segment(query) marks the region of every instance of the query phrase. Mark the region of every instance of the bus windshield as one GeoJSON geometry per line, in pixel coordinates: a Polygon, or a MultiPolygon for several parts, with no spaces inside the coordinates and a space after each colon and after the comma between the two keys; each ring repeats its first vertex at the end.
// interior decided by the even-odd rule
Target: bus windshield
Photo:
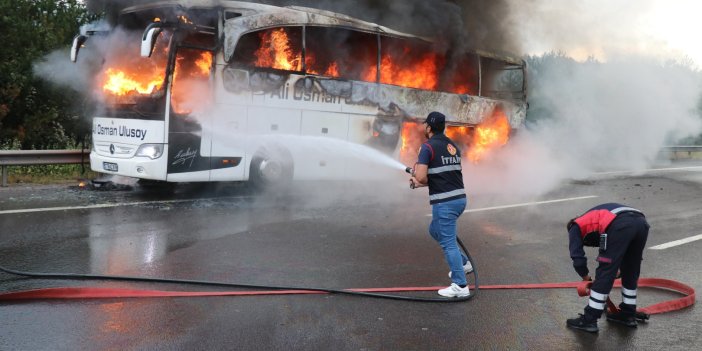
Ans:
{"type": "Polygon", "coordinates": [[[160,115],[160,119],[164,118],[163,104],[159,103],[165,95],[165,85],[172,32],[165,30],[158,36],[152,56],[147,58],[141,57],[140,52],[140,34],[136,32],[121,32],[115,33],[108,39],[107,48],[108,53],[104,57],[104,63],[101,71],[96,78],[98,95],[108,109],[119,115],[114,117],[128,118],[129,113],[133,113],[143,118],[149,115],[160,115]]]}
{"type": "Polygon", "coordinates": [[[109,111],[110,116],[124,118],[159,119],[163,119],[165,114],[166,74],[173,73],[173,83],[170,100],[172,111],[178,114],[188,114],[200,103],[207,100],[205,95],[194,98],[192,92],[203,92],[208,90],[207,85],[213,61],[213,52],[198,48],[212,46],[213,36],[199,33],[180,33],[179,45],[185,45],[186,47],[175,49],[175,59],[172,70],[168,70],[170,53],[177,47],[171,37],[179,36],[172,31],[164,31],[157,37],[152,56],[147,58],[141,57],[139,50],[140,36],[126,34],[128,38],[119,38],[110,42],[110,54],[106,56],[103,68],[97,78],[99,96],[109,111]]]}

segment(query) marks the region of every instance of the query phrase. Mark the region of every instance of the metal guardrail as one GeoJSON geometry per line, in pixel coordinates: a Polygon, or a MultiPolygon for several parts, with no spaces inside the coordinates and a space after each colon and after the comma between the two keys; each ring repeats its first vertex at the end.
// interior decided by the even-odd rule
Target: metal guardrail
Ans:
{"type": "Polygon", "coordinates": [[[8,169],[9,166],[53,165],[54,164],[80,164],[89,163],[89,158],[90,150],[14,150],[8,151],[0,150],[0,167],[2,170],[2,180],[1,187],[7,187],[8,169]]]}
{"type": "Polygon", "coordinates": [[[665,146],[664,145],[663,150],[678,151],[702,151],[702,145],[679,145],[677,146],[665,146]]]}
{"type": "Polygon", "coordinates": [[[666,146],[660,149],[660,153],[665,155],[669,159],[673,160],[686,159],[702,159],[702,146],[690,145],[686,146],[682,146],[666,146]]]}

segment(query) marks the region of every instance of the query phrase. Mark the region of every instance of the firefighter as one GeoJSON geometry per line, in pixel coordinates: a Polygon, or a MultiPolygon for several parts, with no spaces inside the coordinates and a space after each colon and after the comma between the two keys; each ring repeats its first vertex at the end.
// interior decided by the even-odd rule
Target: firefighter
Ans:
{"type": "Polygon", "coordinates": [[[452,282],[448,288],[438,290],[439,295],[447,297],[466,297],[470,295],[466,274],[473,271],[472,265],[466,256],[460,250],[457,243],[457,220],[466,208],[467,200],[463,182],[460,151],[456,144],[444,134],[445,126],[445,115],[438,112],[431,112],[424,121],[425,135],[428,139],[421,147],[413,176],[410,180],[411,187],[416,188],[428,186],[430,203],[432,207],[432,219],[429,229],[429,233],[440,245],[444,253],[445,258],[450,269],[449,276],[452,282]]]}
{"type": "Polygon", "coordinates": [[[567,225],[569,236],[569,249],[575,271],[585,280],[591,280],[583,246],[599,247],[599,254],[596,260],[599,264],[595,273],[595,278],[590,291],[589,301],[582,314],[577,318],[567,319],[567,326],[593,333],[598,332],[597,322],[605,309],[608,296],[619,271],[621,275],[622,287],[622,300],[619,313],[608,313],[606,317],[608,321],[619,323],[633,328],[637,327],[636,314],[637,287],[643,251],[646,243],[650,227],[642,211],[617,203],[607,203],[596,206],[584,214],[569,221],[567,225]]]}

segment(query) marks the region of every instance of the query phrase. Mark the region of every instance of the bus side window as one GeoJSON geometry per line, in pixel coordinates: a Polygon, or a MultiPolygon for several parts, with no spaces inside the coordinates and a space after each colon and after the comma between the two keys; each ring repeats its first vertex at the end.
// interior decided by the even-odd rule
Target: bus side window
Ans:
{"type": "Polygon", "coordinates": [[[449,61],[441,75],[440,90],[446,92],[458,94],[465,94],[477,96],[479,92],[479,56],[475,54],[466,54],[449,61]]]}
{"type": "Polygon", "coordinates": [[[262,68],[298,72],[302,71],[302,27],[278,27],[245,34],[239,40],[233,55],[233,64],[237,66],[262,68]]]}
{"type": "Polygon", "coordinates": [[[305,56],[306,72],[310,74],[352,80],[357,80],[371,82],[376,82],[377,73],[378,51],[377,35],[340,28],[316,27],[306,27],[305,56]]]}
{"type": "Polygon", "coordinates": [[[524,70],[523,66],[491,58],[481,57],[482,77],[482,85],[481,94],[486,97],[498,99],[511,99],[518,100],[524,98],[524,70]]]}
{"type": "Polygon", "coordinates": [[[430,44],[419,41],[388,37],[381,37],[381,45],[380,82],[384,84],[391,84],[409,88],[413,88],[436,91],[439,89],[439,75],[445,64],[445,58],[434,50],[430,44]]]}

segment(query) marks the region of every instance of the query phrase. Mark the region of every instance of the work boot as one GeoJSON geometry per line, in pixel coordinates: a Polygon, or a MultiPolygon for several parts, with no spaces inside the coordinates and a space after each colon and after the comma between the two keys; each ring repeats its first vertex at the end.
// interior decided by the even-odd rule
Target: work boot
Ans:
{"type": "MultiPolygon", "coordinates": [[[[466,261],[468,262],[463,266],[464,273],[467,274],[471,273],[474,270],[472,265],[470,261],[466,261]]],[[[450,270],[448,273],[448,277],[450,278],[452,277],[452,273],[450,270]]]]}
{"type": "Polygon", "coordinates": [[[637,328],[637,321],[635,315],[628,313],[624,313],[620,311],[616,313],[607,313],[606,317],[607,321],[618,323],[632,328],[637,328]]]}
{"type": "Polygon", "coordinates": [[[438,290],[438,294],[445,297],[466,297],[470,295],[470,291],[468,287],[468,286],[462,288],[458,285],[454,283],[452,283],[448,288],[438,290]]]}
{"type": "Polygon", "coordinates": [[[583,314],[579,314],[579,318],[568,319],[566,323],[568,327],[585,331],[592,333],[597,333],[598,331],[597,320],[591,321],[587,319],[583,314]]]}

